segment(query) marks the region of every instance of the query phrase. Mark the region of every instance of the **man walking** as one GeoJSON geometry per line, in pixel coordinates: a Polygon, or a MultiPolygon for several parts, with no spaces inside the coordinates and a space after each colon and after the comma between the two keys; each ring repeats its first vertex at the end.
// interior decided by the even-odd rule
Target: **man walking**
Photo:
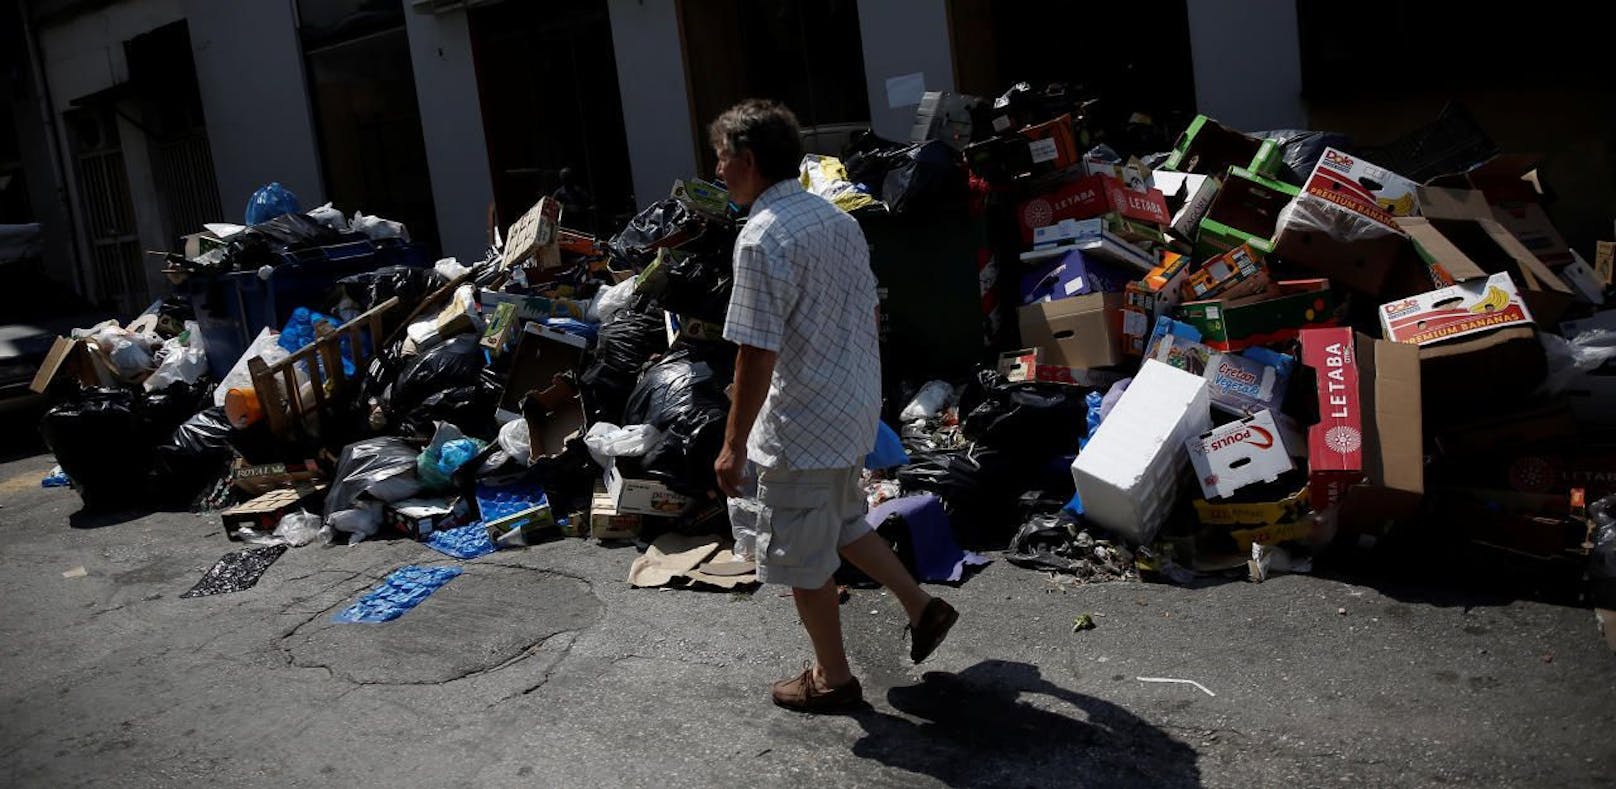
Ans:
{"type": "Polygon", "coordinates": [[[815,662],[799,676],[774,684],[773,699],[780,706],[807,712],[837,711],[862,703],[862,689],[849,668],[841,634],[838,593],[832,577],[843,557],[895,594],[909,616],[912,660],[922,662],[941,642],[959,615],[948,603],[923,591],[884,541],[867,526],[859,466],[874,443],[881,404],[876,285],[868,262],[868,248],[856,221],[820,197],[806,192],[797,181],[802,151],[797,120],[787,108],[771,101],[746,100],[720,115],[708,129],[721,177],[737,205],[750,205],[749,218],[737,240],[734,255],[735,284],[723,336],[739,346],[725,445],[714,467],[721,489],[731,497],[743,496],[745,480],[755,473],[758,520],[755,556],[761,581],[791,586],[799,616],[813,646],[815,662]]]}

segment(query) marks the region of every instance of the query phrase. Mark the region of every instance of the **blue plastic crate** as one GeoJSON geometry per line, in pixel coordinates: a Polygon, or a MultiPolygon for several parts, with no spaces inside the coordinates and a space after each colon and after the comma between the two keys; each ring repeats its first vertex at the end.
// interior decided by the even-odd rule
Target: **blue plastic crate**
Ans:
{"type": "Polygon", "coordinates": [[[342,278],[391,266],[429,267],[433,264],[432,255],[423,245],[392,240],[359,240],[283,254],[268,280],[260,279],[256,271],[241,271],[186,283],[183,289],[191,303],[206,344],[210,372],[216,379],[224,376],[263,328],[280,329],[298,306],[319,307],[336,282],[342,278]]]}

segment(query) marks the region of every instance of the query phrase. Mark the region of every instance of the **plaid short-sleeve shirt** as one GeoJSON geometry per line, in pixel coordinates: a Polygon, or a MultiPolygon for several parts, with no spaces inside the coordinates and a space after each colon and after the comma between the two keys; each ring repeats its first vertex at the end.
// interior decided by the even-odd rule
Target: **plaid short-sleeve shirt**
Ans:
{"type": "Polygon", "coordinates": [[[735,281],[723,335],[729,341],[779,353],[770,388],[748,442],[749,459],[763,467],[806,470],[857,467],[874,444],[880,407],[880,365],[876,321],[877,294],[866,242],[856,221],[823,198],[807,192],[796,181],[781,181],[758,195],[734,250],[735,281]]]}

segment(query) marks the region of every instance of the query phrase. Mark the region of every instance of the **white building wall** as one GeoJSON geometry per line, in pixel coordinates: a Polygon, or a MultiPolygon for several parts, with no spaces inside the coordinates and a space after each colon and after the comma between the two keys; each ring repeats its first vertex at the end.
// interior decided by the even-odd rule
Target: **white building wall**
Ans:
{"type": "Polygon", "coordinates": [[[608,0],[609,11],[621,99],[635,195],[640,208],[665,196],[674,180],[697,174],[696,139],[690,115],[690,104],[675,0],[608,0]]]}
{"type": "Polygon", "coordinates": [[[406,23],[439,234],[444,255],[457,257],[466,264],[480,259],[487,246],[487,209],[494,196],[466,13],[462,9],[441,14],[419,13],[406,7],[406,23]]]}
{"type": "Polygon", "coordinates": [[[888,79],[920,74],[926,91],[954,91],[953,65],[947,5],[943,0],[865,0],[858,4],[861,38],[872,128],[878,136],[897,141],[907,141],[914,119],[916,104],[900,94],[889,96],[888,79]]]}
{"type": "Polygon", "coordinates": [[[1187,2],[1198,111],[1235,128],[1254,131],[1259,130],[1306,127],[1307,115],[1303,101],[1298,22],[1294,0],[1194,0],[1187,2]]]}

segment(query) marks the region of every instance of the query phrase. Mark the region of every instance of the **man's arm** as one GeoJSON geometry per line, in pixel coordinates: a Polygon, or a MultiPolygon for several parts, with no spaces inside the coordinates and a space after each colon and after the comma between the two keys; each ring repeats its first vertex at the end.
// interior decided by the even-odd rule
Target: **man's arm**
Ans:
{"type": "Polygon", "coordinates": [[[715,464],[715,471],[720,489],[727,495],[733,497],[740,495],[741,478],[747,457],[747,442],[757,417],[768,394],[778,353],[748,345],[741,345],[738,350],[724,446],[715,464]]]}

